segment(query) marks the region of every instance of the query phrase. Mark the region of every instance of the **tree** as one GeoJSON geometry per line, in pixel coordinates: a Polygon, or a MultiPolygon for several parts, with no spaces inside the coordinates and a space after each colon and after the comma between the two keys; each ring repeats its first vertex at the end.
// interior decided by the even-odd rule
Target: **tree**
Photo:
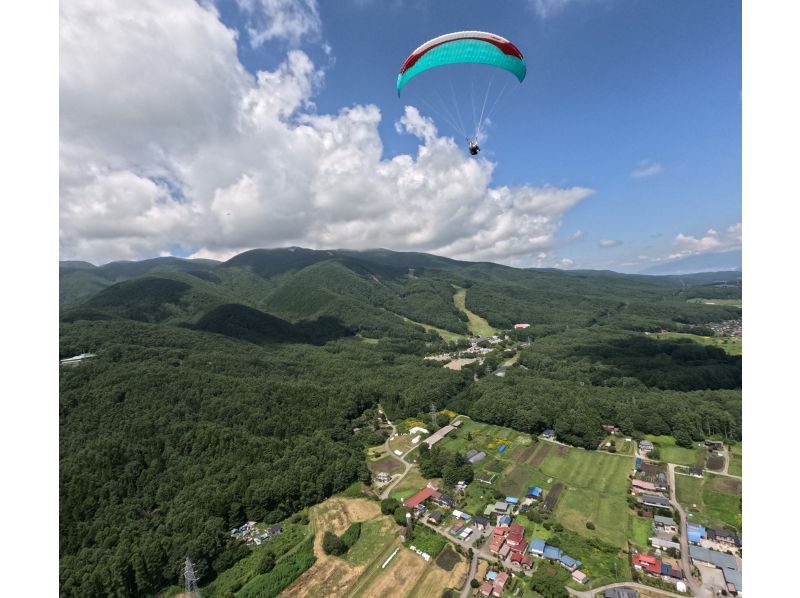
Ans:
{"type": "Polygon", "coordinates": [[[587,529],[592,530],[596,529],[595,528],[595,526],[593,522],[589,521],[587,521],[585,525],[587,529]]]}
{"type": "Polygon", "coordinates": [[[470,582],[470,586],[473,588],[477,588],[480,587],[481,584],[480,583],[477,579],[473,578],[470,582]]]}
{"type": "Polygon", "coordinates": [[[398,506],[393,514],[395,520],[398,525],[405,526],[406,524],[406,514],[410,512],[406,507],[398,506]]]}
{"type": "Polygon", "coordinates": [[[339,537],[329,531],[326,531],[323,537],[323,541],[322,545],[325,552],[327,554],[338,556],[347,552],[347,547],[339,537]]]}
{"type": "Polygon", "coordinates": [[[265,552],[265,553],[260,562],[259,561],[258,572],[259,574],[263,574],[267,573],[273,569],[275,565],[275,559],[274,555],[270,552],[265,552]]]}
{"type": "Polygon", "coordinates": [[[393,498],[382,499],[380,505],[382,515],[389,515],[393,514],[400,504],[398,500],[393,498]]]}

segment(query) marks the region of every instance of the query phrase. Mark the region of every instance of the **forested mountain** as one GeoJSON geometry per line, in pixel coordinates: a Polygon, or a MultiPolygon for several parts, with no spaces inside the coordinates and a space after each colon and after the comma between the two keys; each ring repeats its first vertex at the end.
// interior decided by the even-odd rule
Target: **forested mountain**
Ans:
{"type": "MultiPolygon", "coordinates": [[[[741,359],[687,340],[659,340],[645,331],[704,331],[705,324],[742,317],[738,307],[687,302],[694,297],[741,298],[738,274],[710,278],[629,276],[612,273],[523,270],[493,264],[462,262],[425,254],[292,249],[252,250],[223,263],[169,258],[96,267],[86,263],[62,262],[61,358],[89,351],[98,356],[76,367],[62,367],[60,383],[60,469],[61,583],[64,596],[149,596],[178,581],[184,557],[190,555],[205,582],[240,559],[247,549],[231,540],[226,531],[247,519],[275,522],[368,476],[363,448],[383,441],[367,423],[379,402],[392,419],[422,415],[433,404],[467,413],[475,418],[534,432],[553,426],[565,441],[593,450],[602,434],[601,423],[616,422],[627,433],[673,434],[681,444],[708,434],[741,436],[741,359]],[[516,366],[500,378],[474,366],[455,373],[421,357],[451,346],[425,324],[467,339],[468,316],[454,305],[456,288],[466,289],[466,307],[500,330],[522,321],[532,326],[516,336],[525,341],[516,366]]],[[[495,368],[502,358],[502,348],[486,358],[495,368]]]]}

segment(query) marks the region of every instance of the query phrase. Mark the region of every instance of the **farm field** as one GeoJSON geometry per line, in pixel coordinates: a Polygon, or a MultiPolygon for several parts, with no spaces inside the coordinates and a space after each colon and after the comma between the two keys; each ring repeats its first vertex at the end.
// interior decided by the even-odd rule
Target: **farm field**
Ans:
{"type": "Polygon", "coordinates": [[[629,534],[629,538],[632,544],[642,549],[646,549],[649,545],[649,538],[652,533],[652,519],[635,516],[631,516],[630,519],[629,534]]]}
{"type": "Polygon", "coordinates": [[[685,448],[677,446],[675,439],[671,436],[665,435],[658,436],[652,435],[645,435],[645,439],[649,440],[659,447],[661,455],[661,461],[691,467],[703,467],[707,453],[705,448],[695,444],[690,448],[685,448]]]}
{"type": "Polygon", "coordinates": [[[397,485],[390,494],[390,497],[400,500],[407,498],[411,496],[423,488],[429,481],[438,484],[441,480],[428,480],[421,475],[417,466],[413,466],[408,473],[397,485]]]}
{"type": "Polygon", "coordinates": [[[679,501],[691,516],[689,520],[713,527],[727,526],[737,529],[741,529],[741,481],[733,478],[707,474],[702,478],[697,478],[676,474],[676,495],[679,501]]]}
{"type": "Polygon", "coordinates": [[[568,487],[562,492],[555,514],[557,519],[567,528],[587,537],[596,537],[622,549],[627,548],[627,504],[624,496],[610,496],[580,488],[568,487]],[[586,521],[591,521],[595,526],[595,530],[586,529],[586,521]]]}
{"type": "Polygon", "coordinates": [[[542,461],[540,467],[541,473],[564,482],[569,486],[589,489],[599,492],[626,495],[628,488],[628,474],[633,468],[633,459],[591,451],[570,448],[559,445],[552,445],[552,449],[547,452],[542,461]]]}
{"type": "Polygon", "coordinates": [[[397,535],[392,533],[392,529],[396,527],[389,517],[381,516],[379,503],[363,499],[332,498],[310,509],[309,516],[315,531],[314,550],[317,561],[313,566],[294,581],[281,595],[286,597],[293,596],[345,596],[356,583],[367,567],[366,555],[371,554],[373,560],[393,544],[398,542],[397,535]],[[372,523],[362,527],[362,535],[352,548],[353,554],[346,555],[353,560],[326,555],[322,549],[322,540],[325,530],[339,535],[344,532],[351,523],[356,521],[372,523]]]}
{"type": "Polygon", "coordinates": [[[410,598],[440,598],[444,588],[460,588],[468,572],[469,566],[465,558],[458,554],[448,546],[436,559],[427,565],[423,574],[409,595],[410,598]]]}
{"type": "Polygon", "coordinates": [[[742,337],[703,336],[685,333],[673,332],[667,332],[665,333],[659,333],[652,335],[661,340],[674,340],[687,339],[700,344],[718,347],[724,350],[730,355],[742,355],[742,337]]]}
{"type": "Polygon", "coordinates": [[[369,463],[368,462],[368,467],[372,473],[384,472],[392,474],[400,472],[403,470],[403,466],[399,460],[387,455],[379,460],[369,463]]]}
{"type": "Polygon", "coordinates": [[[530,445],[533,441],[532,437],[528,434],[499,426],[477,422],[465,416],[461,416],[463,423],[460,428],[443,439],[437,444],[446,450],[456,452],[464,452],[470,449],[484,451],[489,455],[495,455],[500,458],[509,460],[517,447],[530,445]],[[508,445],[504,453],[499,453],[498,448],[504,444],[508,445]],[[466,440],[469,434],[472,440],[466,440]]]}
{"type": "Polygon", "coordinates": [[[742,299],[715,299],[695,298],[692,299],[688,299],[686,303],[696,303],[710,305],[718,305],[738,307],[741,308],[742,306],[742,299]]]}
{"type": "Polygon", "coordinates": [[[471,332],[478,336],[489,336],[493,335],[495,331],[485,319],[467,309],[465,303],[467,290],[456,286],[457,290],[454,295],[453,300],[457,308],[467,315],[469,322],[468,326],[471,332]]]}
{"type": "MultiPolygon", "coordinates": [[[[634,441],[626,441],[624,437],[613,435],[608,435],[601,443],[603,446],[607,443],[611,442],[615,443],[616,450],[616,454],[627,455],[634,455],[634,441]]],[[[602,450],[607,451],[605,448],[602,450]]]]}
{"type": "Polygon", "coordinates": [[[742,476],[742,443],[738,443],[729,450],[729,458],[728,473],[732,475],[742,476]]]}

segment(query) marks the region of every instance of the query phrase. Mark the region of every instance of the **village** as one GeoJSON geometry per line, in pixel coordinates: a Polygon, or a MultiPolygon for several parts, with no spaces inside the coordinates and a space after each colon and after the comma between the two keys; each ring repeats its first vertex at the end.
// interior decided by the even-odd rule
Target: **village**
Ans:
{"type": "MultiPolygon", "coordinates": [[[[622,594],[620,587],[610,588],[608,596],[638,595],[635,587],[642,585],[679,595],[712,596],[741,596],[741,538],[736,532],[722,527],[708,528],[688,520],[675,496],[675,480],[703,479],[712,470],[648,459],[647,455],[665,440],[658,438],[636,442],[623,436],[614,424],[604,426],[609,436],[596,453],[575,449],[559,443],[556,430],[547,429],[527,445],[518,445],[528,439],[520,435],[487,443],[473,442],[481,425],[451,413],[453,417],[434,433],[421,426],[413,426],[403,433],[395,433],[386,446],[399,446],[405,440],[404,447],[391,452],[409,465],[404,475],[377,471],[373,483],[384,491],[382,496],[398,496],[409,514],[403,537],[411,541],[418,526],[435,531],[473,561],[471,571],[482,571],[480,578],[465,579],[462,596],[511,596],[508,587],[521,587],[514,581],[531,577],[540,568],[556,567],[564,573],[568,590],[594,595],[589,588],[602,588],[610,582],[630,580],[629,594],[622,594]],[[550,541],[552,530],[565,527],[557,516],[568,509],[560,507],[559,496],[570,497],[572,488],[549,477],[541,483],[530,483],[516,495],[500,493],[520,470],[530,472],[532,481],[544,476],[536,467],[562,453],[576,463],[605,454],[604,465],[617,464],[626,483],[627,509],[637,524],[644,523],[642,541],[627,540],[607,560],[617,558],[612,579],[592,552],[578,552],[550,541]],[[406,477],[417,479],[414,452],[421,444],[461,449],[466,460],[475,467],[475,479],[468,483],[463,480],[448,488],[440,480],[428,480],[415,489],[401,484],[406,477]],[[535,522],[543,520],[556,521],[549,531],[535,522]],[[607,450],[612,444],[622,447],[617,454],[607,450]]],[[[723,442],[710,439],[696,447],[708,464],[724,453],[723,442]]],[[[671,446],[661,448],[669,455],[671,446]]],[[[586,527],[596,527],[588,521],[586,527]]]]}

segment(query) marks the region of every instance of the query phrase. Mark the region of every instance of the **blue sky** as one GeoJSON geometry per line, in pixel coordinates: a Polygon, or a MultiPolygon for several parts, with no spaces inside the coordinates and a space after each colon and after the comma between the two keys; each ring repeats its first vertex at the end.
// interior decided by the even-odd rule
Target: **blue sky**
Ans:
{"type": "MultiPolygon", "coordinates": [[[[506,253],[477,243],[459,243],[441,230],[415,240],[380,237],[345,222],[342,227],[359,230],[357,238],[333,234],[310,237],[313,226],[294,237],[298,244],[337,244],[361,247],[373,242],[398,250],[421,249],[514,264],[641,271],[706,253],[710,269],[717,254],[727,265],[741,244],[741,3],[719,0],[661,2],[632,0],[510,0],[499,4],[482,1],[346,0],[337,1],[223,0],[213,6],[223,27],[235,33],[236,59],[250,75],[279,72],[291,52],[301,51],[319,75],[303,92],[297,112],[280,116],[282,125],[298,128],[309,115],[341,115],[344,108],[376,106],[380,117],[375,126],[381,147],[380,165],[410,155],[420,167],[420,125],[409,125],[406,106],[415,106],[436,125],[439,137],[453,136],[463,153],[463,142],[442,117],[430,109],[431,91],[439,85],[448,99],[452,82],[462,92],[477,82],[479,103],[490,70],[427,72],[409,84],[402,99],[396,97],[395,82],[400,63],[420,43],[447,32],[471,29],[491,31],[512,40],[523,52],[529,70],[525,82],[504,96],[493,114],[475,178],[489,198],[493,190],[507,186],[535,194],[550,188],[573,194],[548,215],[549,227],[541,230],[529,223],[537,218],[530,210],[524,214],[528,228],[520,234],[544,239],[526,244],[518,239],[506,253]]],[[[190,159],[177,155],[161,164],[151,155],[146,179],[191,203],[191,189],[200,187],[180,171],[190,159]]],[[[222,252],[200,234],[178,230],[160,251],[155,244],[142,244],[142,251],[193,254],[199,248],[222,252]]],[[[245,186],[240,179],[234,191],[216,182],[196,205],[209,207],[227,192],[241,204],[245,186]]],[[[226,248],[283,244],[279,235],[266,235],[226,248]]],[[[514,195],[496,208],[496,217],[512,214],[522,200],[514,195]]],[[[131,160],[126,169],[141,177],[143,159],[131,160]]],[[[457,93],[460,108],[468,113],[472,99],[457,93]]],[[[455,173],[470,168],[450,159],[455,173]]],[[[492,82],[495,93],[503,80],[500,76],[492,82]]],[[[131,184],[118,175],[113,185],[131,184]]],[[[259,178],[246,168],[240,176],[259,178]]],[[[365,193],[375,186],[364,182],[365,193]]],[[[420,217],[443,218],[440,213],[420,217]]]]}

